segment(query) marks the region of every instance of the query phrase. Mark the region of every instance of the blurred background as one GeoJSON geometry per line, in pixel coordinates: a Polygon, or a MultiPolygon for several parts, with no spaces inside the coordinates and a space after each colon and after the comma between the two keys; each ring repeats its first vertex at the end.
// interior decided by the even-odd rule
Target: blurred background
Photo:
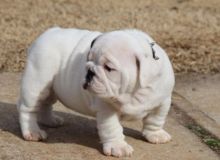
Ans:
{"type": "Polygon", "coordinates": [[[187,73],[191,72],[204,73],[215,73],[220,72],[220,0],[134,0],[46,0],[0,0],[0,71],[19,72],[23,70],[25,64],[27,48],[36,37],[48,28],[53,26],[68,27],[73,27],[92,30],[107,31],[126,28],[135,28],[143,30],[153,37],[168,53],[176,73],[187,73]]]}

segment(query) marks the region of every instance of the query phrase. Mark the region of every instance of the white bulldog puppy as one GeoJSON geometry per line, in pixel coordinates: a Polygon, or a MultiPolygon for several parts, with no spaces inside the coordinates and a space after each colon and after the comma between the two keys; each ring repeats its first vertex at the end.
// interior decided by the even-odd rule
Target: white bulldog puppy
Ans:
{"type": "Polygon", "coordinates": [[[85,30],[71,29],[64,29],[56,27],[49,29],[40,36],[32,45],[28,51],[28,58],[21,85],[21,91],[18,106],[20,124],[22,133],[25,140],[36,141],[47,139],[47,133],[39,128],[39,123],[52,127],[62,125],[63,121],[61,117],[56,116],[52,111],[52,105],[58,100],[62,102],[65,106],[83,114],[96,116],[98,133],[102,144],[104,154],[118,157],[125,156],[130,156],[134,149],[126,142],[122,127],[120,123],[120,119],[143,119],[143,135],[150,143],[164,143],[169,141],[171,137],[167,132],[162,129],[171,104],[171,96],[174,84],[174,77],[173,70],[167,55],[163,49],[158,45],[146,34],[137,30],[122,30],[103,33],[85,30]]]}

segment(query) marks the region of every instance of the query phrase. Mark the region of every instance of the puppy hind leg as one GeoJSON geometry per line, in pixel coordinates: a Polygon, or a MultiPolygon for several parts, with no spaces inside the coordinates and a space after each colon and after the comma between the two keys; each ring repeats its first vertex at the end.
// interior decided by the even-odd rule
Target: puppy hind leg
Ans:
{"type": "Polygon", "coordinates": [[[23,136],[25,140],[34,141],[38,141],[43,140],[47,138],[47,135],[45,131],[41,130],[37,122],[37,114],[39,110],[38,102],[37,97],[30,94],[28,96],[26,95],[22,95],[20,99],[17,108],[18,106],[19,116],[19,120],[22,133],[23,136]]]}
{"type": "Polygon", "coordinates": [[[38,141],[43,140],[47,138],[47,136],[46,132],[41,129],[40,128],[38,124],[38,113],[40,112],[42,103],[50,95],[49,93],[48,86],[51,86],[55,73],[56,72],[51,69],[46,68],[48,69],[38,67],[36,70],[36,68],[32,61],[27,61],[29,62],[24,74],[21,85],[21,89],[19,102],[17,105],[18,110],[19,114],[19,120],[22,133],[23,136],[25,140],[36,141],[38,141]]]}
{"type": "Polygon", "coordinates": [[[168,98],[157,108],[153,112],[146,116],[143,120],[143,136],[150,142],[156,144],[161,143],[165,143],[171,140],[171,136],[163,129],[163,126],[169,110],[171,103],[171,98],[168,98]]]}
{"type": "Polygon", "coordinates": [[[49,96],[45,99],[41,101],[40,109],[38,113],[38,121],[39,123],[48,127],[58,127],[62,125],[63,125],[64,119],[54,114],[55,113],[51,110],[53,109],[52,105],[56,102],[57,98],[56,100],[56,96],[53,91],[53,90],[49,88],[48,91],[49,89],[49,96]]]}

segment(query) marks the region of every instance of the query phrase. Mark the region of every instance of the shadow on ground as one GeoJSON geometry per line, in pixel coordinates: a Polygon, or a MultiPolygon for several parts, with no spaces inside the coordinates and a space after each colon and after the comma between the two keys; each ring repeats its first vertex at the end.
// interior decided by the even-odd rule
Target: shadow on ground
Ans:
{"type": "MultiPolygon", "coordinates": [[[[96,128],[96,124],[95,120],[70,113],[55,111],[56,114],[64,118],[65,122],[66,123],[62,126],[58,128],[47,128],[43,126],[40,127],[46,130],[49,136],[45,143],[73,143],[85,146],[92,148],[94,148],[101,152],[101,144],[99,143],[99,139],[96,128]]],[[[11,104],[2,102],[0,102],[0,130],[11,133],[17,137],[22,138],[18,121],[18,113],[15,104],[11,104]]],[[[126,127],[124,129],[125,134],[132,137],[136,139],[144,140],[140,132],[126,127]]]]}

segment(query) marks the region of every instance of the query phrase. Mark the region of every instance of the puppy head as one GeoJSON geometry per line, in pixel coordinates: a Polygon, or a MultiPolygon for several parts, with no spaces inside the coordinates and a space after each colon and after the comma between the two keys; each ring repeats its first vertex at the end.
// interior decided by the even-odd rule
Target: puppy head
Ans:
{"type": "Polygon", "coordinates": [[[88,91],[101,98],[110,99],[124,93],[133,93],[139,84],[144,86],[144,80],[146,75],[142,70],[146,71],[144,63],[147,63],[143,60],[145,59],[143,46],[140,44],[136,38],[129,35],[125,32],[121,31],[115,31],[113,32],[105,33],[96,39],[93,43],[88,56],[88,61],[86,65],[87,71],[85,78],[85,82],[83,88],[88,90],[88,91]]]}
{"type": "Polygon", "coordinates": [[[88,61],[86,65],[87,70],[87,74],[85,77],[84,89],[86,89],[99,97],[108,98],[114,96],[116,96],[121,93],[125,92],[130,91],[134,88],[136,81],[137,73],[137,69],[135,57],[134,52],[135,54],[133,47],[131,47],[132,43],[128,38],[131,39],[127,34],[120,31],[115,31],[117,32],[112,32],[104,34],[97,38],[95,42],[91,48],[88,57],[88,61]]]}

